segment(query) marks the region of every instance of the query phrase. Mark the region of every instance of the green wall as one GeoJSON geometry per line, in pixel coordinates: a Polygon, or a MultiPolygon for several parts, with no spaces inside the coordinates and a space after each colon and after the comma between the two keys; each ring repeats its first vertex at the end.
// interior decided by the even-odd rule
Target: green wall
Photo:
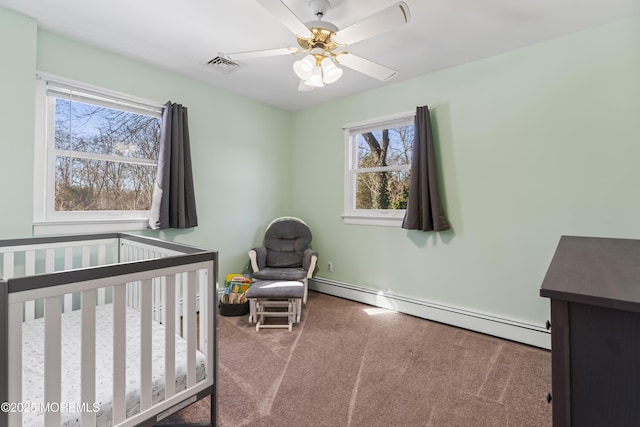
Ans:
{"type": "Polygon", "coordinates": [[[305,219],[314,231],[314,248],[320,252],[320,277],[381,291],[541,325],[548,317],[548,302],[538,296],[539,286],[561,234],[640,238],[640,200],[638,196],[640,145],[640,18],[630,19],[392,85],[302,111],[288,112],[41,30],[33,20],[0,8],[0,89],[5,101],[0,108],[0,160],[1,238],[31,236],[34,108],[34,74],[38,70],[162,102],[169,100],[188,106],[194,171],[200,226],[189,231],[147,232],[160,237],[219,250],[221,255],[221,274],[240,271],[247,262],[246,250],[260,241],[268,220],[280,215],[296,215],[305,219]],[[397,228],[344,225],[341,218],[343,203],[344,124],[414,109],[418,104],[432,107],[445,209],[454,230],[441,233],[420,233],[397,228]],[[326,261],[334,262],[334,273],[326,272],[326,261]]]}
{"type": "Polygon", "coordinates": [[[548,301],[538,296],[541,283],[560,236],[569,235],[640,238],[640,124],[640,18],[634,18],[402,82],[296,113],[293,128],[294,172],[294,212],[307,220],[314,229],[314,248],[320,252],[320,277],[399,295],[541,325],[548,317],[548,301]],[[396,228],[346,225],[342,223],[344,139],[341,127],[348,123],[414,109],[419,105],[430,105],[435,129],[445,210],[454,230],[440,233],[424,233],[396,228]],[[329,273],[325,267],[332,260],[334,272],[329,273]]]}
{"type": "Polygon", "coordinates": [[[0,8],[0,93],[3,99],[0,105],[0,167],[0,238],[31,236],[33,170],[32,172],[33,154],[35,89],[34,78],[36,39],[36,22],[26,17],[0,8]]]}
{"type": "Polygon", "coordinates": [[[272,218],[289,213],[290,176],[287,167],[291,154],[287,142],[291,127],[291,113],[101,50],[37,28],[36,21],[0,8],[0,53],[2,60],[0,83],[4,99],[0,117],[3,130],[0,142],[0,177],[3,183],[0,187],[0,198],[3,202],[0,238],[26,237],[32,234],[32,197],[35,71],[45,72],[164,103],[169,100],[183,104],[189,108],[190,133],[199,226],[187,231],[145,232],[151,235],[221,251],[220,274],[239,272],[248,262],[247,250],[260,240],[265,226],[272,218]]]}

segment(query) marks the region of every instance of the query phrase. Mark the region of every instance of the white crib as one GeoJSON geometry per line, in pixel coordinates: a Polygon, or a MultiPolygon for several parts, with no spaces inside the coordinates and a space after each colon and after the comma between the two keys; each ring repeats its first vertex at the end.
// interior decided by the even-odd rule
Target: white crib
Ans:
{"type": "Polygon", "coordinates": [[[217,302],[218,256],[215,252],[145,237],[116,233],[97,235],[35,238],[0,241],[0,405],[0,426],[45,425],[119,426],[152,425],[205,396],[211,396],[211,425],[216,426],[217,346],[217,302]]]}

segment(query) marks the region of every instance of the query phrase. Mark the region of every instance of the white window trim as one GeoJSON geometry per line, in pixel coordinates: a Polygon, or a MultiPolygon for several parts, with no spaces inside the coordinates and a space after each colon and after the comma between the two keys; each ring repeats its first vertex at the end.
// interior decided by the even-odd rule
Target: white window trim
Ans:
{"type": "MultiPolygon", "coordinates": [[[[354,203],[356,186],[355,184],[356,174],[359,170],[352,168],[356,147],[351,145],[351,136],[355,133],[361,133],[370,130],[376,130],[388,124],[392,125],[415,117],[415,111],[408,111],[358,122],[350,123],[343,126],[344,132],[344,211],[342,217],[344,224],[355,225],[367,225],[378,226],[401,227],[405,214],[406,210],[402,209],[386,210],[371,210],[355,209],[354,203]]],[[[394,170],[392,166],[383,169],[386,170],[394,170]]],[[[404,170],[405,168],[399,167],[394,169],[397,170],[404,170]]],[[[366,171],[375,171],[376,168],[370,168],[366,171]]]]}
{"type": "Polygon", "coordinates": [[[132,211],[74,212],[56,213],[48,210],[48,206],[53,206],[53,192],[51,188],[55,180],[52,157],[55,153],[46,140],[54,131],[54,124],[50,122],[47,128],[48,101],[47,92],[47,82],[51,82],[59,87],[78,90],[99,97],[107,97],[115,100],[112,105],[125,105],[130,109],[137,109],[141,112],[162,112],[163,105],[159,102],[145,99],[56,76],[46,73],[38,72],[36,76],[35,98],[34,167],[33,198],[33,236],[51,235],[143,230],[147,228],[149,215],[149,211],[132,211]]]}

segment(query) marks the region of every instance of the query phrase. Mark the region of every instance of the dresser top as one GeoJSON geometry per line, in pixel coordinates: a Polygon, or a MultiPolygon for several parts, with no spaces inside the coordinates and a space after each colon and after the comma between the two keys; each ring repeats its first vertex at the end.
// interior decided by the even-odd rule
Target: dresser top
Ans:
{"type": "Polygon", "coordinates": [[[542,284],[540,295],[549,298],[640,312],[640,240],[586,237],[562,236],[542,284]]]}

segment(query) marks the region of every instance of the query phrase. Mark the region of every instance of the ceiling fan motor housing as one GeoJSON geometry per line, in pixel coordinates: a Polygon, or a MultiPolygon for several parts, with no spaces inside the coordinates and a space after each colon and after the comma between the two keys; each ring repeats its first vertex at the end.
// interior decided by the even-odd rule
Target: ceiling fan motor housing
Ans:
{"type": "Polygon", "coordinates": [[[309,3],[309,7],[310,7],[314,15],[319,17],[320,18],[323,16],[330,7],[331,6],[329,1],[327,0],[311,0],[309,3]]]}
{"type": "Polygon", "coordinates": [[[332,29],[326,28],[328,23],[317,21],[306,24],[309,28],[313,35],[313,38],[306,38],[298,36],[297,39],[298,44],[305,50],[308,50],[316,48],[321,48],[326,51],[331,51],[340,46],[333,41],[333,36],[336,32],[332,29]],[[322,27],[318,26],[322,24],[322,27]]]}

